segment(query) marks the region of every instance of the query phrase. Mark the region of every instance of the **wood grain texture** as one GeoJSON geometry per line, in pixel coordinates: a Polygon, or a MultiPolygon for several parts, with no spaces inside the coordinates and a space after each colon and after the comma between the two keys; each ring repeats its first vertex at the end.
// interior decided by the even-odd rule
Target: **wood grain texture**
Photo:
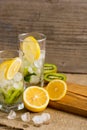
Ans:
{"type": "Polygon", "coordinates": [[[47,38],[46,53],[46,62],[57,64],[59,72],[83,73],[87,73],[87,0],[36,0],[0,0],[0,50],[2,49],[13,48],[17,49],[19,41],[18,40],[18,34],[26,32],[37,31],[46,34],[47,38]]]}
{"type": "Polygon", "coordinates": [[[73,83],[67,83],[68,89],[67,93],[64,98],[59,101],[50,101],[49,106],[53,108],[55,108],[59,110],[61,110],[75,114],[81,115],[82,116],[87,117],[87,86],[80,85],[73,83]]]}

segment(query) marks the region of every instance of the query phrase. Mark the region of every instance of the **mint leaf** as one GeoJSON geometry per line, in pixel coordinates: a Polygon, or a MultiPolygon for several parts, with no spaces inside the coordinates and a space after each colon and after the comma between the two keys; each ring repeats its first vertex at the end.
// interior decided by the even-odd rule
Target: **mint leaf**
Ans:
{"type": "Polygon", "coordinates": [[[24,75],[24,80],[27,82],[29,82],[32,75],[37,75],[34,73],[28,73],[25,77],[24,75]]]}

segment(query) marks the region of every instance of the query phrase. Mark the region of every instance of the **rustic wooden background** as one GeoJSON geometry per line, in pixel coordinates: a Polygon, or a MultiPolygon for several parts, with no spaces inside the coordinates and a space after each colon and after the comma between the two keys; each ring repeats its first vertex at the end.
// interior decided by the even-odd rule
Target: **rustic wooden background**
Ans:
{"type": "Polygon", "coordinates": [[[2,49],[13,48],[17,49],[19,43],[18,38],[18,34],[26,32],[37,31],[46,34],[47,38],[46,51],[46,62],[53,63],[57,65],[60,72],[75,73],[87,73],[87,0],[0,0],[0,50],[2,49]]]}

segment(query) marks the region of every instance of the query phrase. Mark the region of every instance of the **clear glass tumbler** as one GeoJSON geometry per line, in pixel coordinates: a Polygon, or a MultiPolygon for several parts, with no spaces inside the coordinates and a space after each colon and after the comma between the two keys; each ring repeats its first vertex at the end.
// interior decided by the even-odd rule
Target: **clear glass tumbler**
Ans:
{"type": "Polygon", "coordinates": [[[20,50],[22,50],[24,54],[23,54],[23,63],[22,68],[24,76],[25,86],[37,85],[42,87],[44,84],[43,75],[43,71],[45,56],[45,51],[46,37],[45,35],[40,33],[34,32],[30,33],[24,33],[19,35],[20,45],[20,50]],[[31,41],[29,42],[29,37],[33,37],[33,39],[34,37],[33,42],[35,42],[34,39],[36,40],[40,48],[40,54],[38,58],[39,59],[35,59],[34,60],[33,53],[34,55],[38,53],[37,51],[36,53],[37,49],[35,49],[34,45],[31,41]],[[24,52],[24,49],[27,48],[27,47],[24,46],[25,43],[27,46],[28,46],[28,49],[26,49],[29,54],[25,54],[27,52],[24,52]],[[24,42],[28,42],[26,43],[24,42]],[[25,40],[26,39],[28,40],[25,40]],[[29,44],[29,47],[28,45],[29,44]]]}
{"type": "Polygon", "coordinates": [[[24,108],[24,106],[22,100],[22,95],[24,90],[23,77],[21,70],[22,58],[20,57],[22,52],[17,50],[3,50],[1,51],[0,52],[0,110],[4,111],[5,112],[9,112],[11,110],[19,110],[24,108]]]}

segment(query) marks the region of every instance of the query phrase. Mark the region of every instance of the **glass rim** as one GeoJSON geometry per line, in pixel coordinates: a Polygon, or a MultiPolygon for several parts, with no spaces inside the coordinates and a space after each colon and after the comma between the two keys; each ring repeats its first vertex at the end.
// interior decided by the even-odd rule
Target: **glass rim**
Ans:
{"type": "Polygon", "coordinates": [[[9,50],[11,49],[9,49],[5,50],[7,49],[3,50],[5,49],[1,50],[0,51],[0,60],[2,57],[3,59],[5,55],[5,58],[10,59],[8,58],[13,58],[20,57],[24,55],[22,51],[17,49],[18,50],[14,49],[9,50]]]}
{"type": "Polygon", "coordinates": [[[2,49],[1,51],[0,49],[0,53],[7,52],[23,52],[21,50],[15,49],[2,49]]]}
{"type": "Polygon", "coordinates": [[[43,41],[47,39],[45,34],[37,32],[31,32],[27,33],[22,33],[18,35],[19,40],[22,41],[25,39],[22,39],[22,37],[27,35],[34,36],[36,34],[37,34],[42,37],[39,39],[36,38],[37,41],[39,42],[43,41]]]}
{"type": "Polygon", "coordinates": [[[23,55],[23,51],[21,50],[16,49],[18,50],[15,49],[10,49],[12,50],[8,49],[7,50],[6,49],[0,50],[0,54],[9,53],[13,53],[11,54],[16,53],[23,55]]]}

